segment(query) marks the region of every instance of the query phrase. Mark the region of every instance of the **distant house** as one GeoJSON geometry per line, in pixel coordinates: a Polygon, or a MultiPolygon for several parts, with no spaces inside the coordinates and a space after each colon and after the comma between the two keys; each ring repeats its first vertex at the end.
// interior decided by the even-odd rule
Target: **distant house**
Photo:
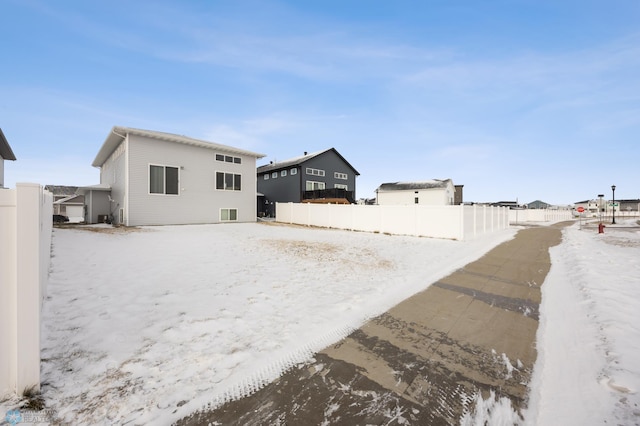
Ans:
{"type": "Polygon", "coordinates": [[[382,183],[376,190],[377,205],[407,205],[411,204],[430,205],[454,205],[456,200],[455,193],[456,189],[451,179],[433,179],[433,180],[410,182],[404,182],[382,183]]]}
{"type": "Polygon", "coordinates": [[[1,128],[0,129],[0,188],[4,188],[4,161],[7,160],[15,161],[16,158],[1,128]]]}
{"type": "Polygon", "coordinates": [[[226,222],[251,222],[256,220],[256,160],[264,155],[228,146],[169,133],[116,126],[109,133],[92,164],[100,169],[100,184],[79,189],[85,196],[87,223],[108,221],[125,226],[213,223],[226,222]]]}
{"type": "Polygon", "coordinates": [[[273,202],[314,202],[355,203],[356,179],[359,173],[334,147],[326,150],[309,154],[305,152],[302,156],[279,162],[272,162],[257,168],[257,186],[260,196],[258,202],[258,215],[273,215],[273,202]]]}
{"type": "Polygon", "coordinates": [[[67,216],[71,222],[80,222],[84,221],[84,195],[78,194],[78,187],[74,186],[46,185],[45,189],[53,194],[53,214],[67,216]]]}
{"type": "Polygon", "coordinates": [[[551,205],[542,201],[538,200],[537,200],[527,204],[527,208],[530,209],[547,209],[551,207],[551,205]]]}
{"type": "Polygon", "coordinates": [[[521,208],[521,207],[518,203],[518,201],[500,201],[496,202],[490,203],[490,206],[497,207],[508,207],[511,209],[521,208]]]}

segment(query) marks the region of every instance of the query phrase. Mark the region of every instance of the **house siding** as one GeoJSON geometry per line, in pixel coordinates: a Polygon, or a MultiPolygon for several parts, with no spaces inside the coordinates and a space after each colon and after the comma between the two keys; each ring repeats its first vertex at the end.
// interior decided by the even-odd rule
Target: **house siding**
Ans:
{"type": "Polygon", "coordinates": [[[419,189],[415,190],[396,190],[386,191],[378,190],[377,195],[377,204],[382,205],[402,205],[415,204],[415,198],[418,197],[418,204],[423,205],[449,205],[453,204],[453,186],[448,186],[445,188],[419,189]]]}
{"type": "Polygon", "coordinates": [[[111,202],[107,198],[108,203],[107,207],[101,197],[97,197],[101,200],[99,204],[101,212],[94,212],[91,220],[97,220],[97,214],[107,214],[111,215],[114,224],[120,224],[118,220],[118,210],[125,207],[126,187],[126,150],[127,140],[125,139],[113,152],[101,167],[100,179],[100,183],[111,186],[111,194],[110,192],[111,202]]]}
{"type": "Polygon", "coordinates": [[[300,183],[302,174],[299,167],[295,166],[271,171],[265,173],[261,173],[258,177],[257,187],[259,192],[265,195],[268,200],[276,200],[279,202],[300,202],[302,195],[300,183]],[[281,177],[281,170],[287,170],[287,176],[281,177]],[[291,169],[297,169],[297,174],[291,175],[291,169]],[[272,172],[277,172],[277,178],[271,177],[272,172]],[[265,180],[264,174],[269,175],[269,179],[265,180]]]}
{"type": "Polygon", "coordinates": [[[313,181],[324,182],[327,189],[335,187],[335,184],[347,184],[347,191],[354,191],[354,198],[356,189],[356,175],[353,169],[348,166],[334,151],[327,151],[325,154],[312,158],[302,164],[300,172],[302,173],[302,190],[306,190],[306,181],[313,181]],[[306,169],[307,167],[324,170],[326,176],[322,177],[311,175],[306,175],[306,169]],[[347,180],[336,179],[333,174],[336,172],[347,174],[347,180]]]}
{"type": "Polygon", "coordinates": [[[0,187],[4,187],[4,160],[2,156],[0,156],[0,187]]]}
{"type": "Polygon", "coordinates": [[[241,164],[221,162],[215,159],[216,150],[133,135],[129,135],[128,154],[129,169],[128,226],[148,225],[218,223],[220,218],[220,209],[226,208],[237,209],[237,222],[250,222],[256,220],[256,190],[255,157],[226,152],[241,159],[241,164]],[[179,171],[179,195],[149,194],[149,164],[177,167],[179,171]],[[241,191],[232,191],[216,190],[216,172],[224,172],[242,175],[241,191]]]}

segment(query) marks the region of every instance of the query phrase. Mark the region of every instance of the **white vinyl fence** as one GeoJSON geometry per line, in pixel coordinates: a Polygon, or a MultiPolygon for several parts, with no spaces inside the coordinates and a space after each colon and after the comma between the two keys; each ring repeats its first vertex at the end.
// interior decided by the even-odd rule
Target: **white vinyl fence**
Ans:
{"type": "Polygon", "coordinates": [[[471,238],[486,233],[504,229],[509,226],[508,209],[504,207],[472,206],[457,205],[453,206],[397,205],[354,205],[299,203],[276,203],[276,221],[285,223],[341,229],[369,232],[462,240],[471,238]]]}
{"type": "Polygon", "coordinates": [[[48,279],[52,230],[52,194],[36,184],[18,183],[15,189],[0,189],[0,346],[0,397],[13,393],[20,395],[27,389],[40,390],[40,316],[48,279]]]}
{"type": "Polygon", "coordinates": [[[555,222],[575,219],[571,210],[545,209],[515,209],[509,211],[509,221],[513,224],[520,224],[528,222],[555,222]]]}

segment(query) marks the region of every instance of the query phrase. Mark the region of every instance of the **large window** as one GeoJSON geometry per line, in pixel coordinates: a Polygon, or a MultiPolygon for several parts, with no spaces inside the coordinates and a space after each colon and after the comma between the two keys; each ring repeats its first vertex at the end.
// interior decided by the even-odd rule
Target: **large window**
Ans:
{"type": "Polygon", "coordinates": [[[335,183],[334,188],[339,189],[349,190],[348,189],[348,185],[344,184],[336,184],[335,183]]]}
{"type": "Polygon", "coordinates": [[[149,192],[152,194],[179,195],[179,169],[175,167],[155,165],[149,165],[149,192]]]}
{"type": "Polygon", "coordinates": [[[237,174],[228,173],[220,172],[216,172],[216,190],[230,190],[241,191],[241,175],[237,174]]]}
{"type": "Polygon", "coordinates": [[[324,190],[325,188],[325,182],[307,181],[306,182],[306,189],[307,191],[316,190],[324,190]]]}
{"type": "Polygon", "coordinates": [[[237,219],[237,209],[233,208],[223,208],[221,209],[220,210],[220,221],[236,221],[237,219]]]}

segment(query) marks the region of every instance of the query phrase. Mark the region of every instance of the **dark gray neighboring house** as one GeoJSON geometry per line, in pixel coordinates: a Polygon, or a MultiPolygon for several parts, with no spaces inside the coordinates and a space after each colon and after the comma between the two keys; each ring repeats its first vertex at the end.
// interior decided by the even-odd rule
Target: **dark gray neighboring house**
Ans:
{"type": "Polygon", "coordinates": [[[309,154],[305,152],[302,156],[283,161],[268,163],[257,168],[258,216],[273,216],[275,212],[275,202],[338,202],[355,203],[356,178],[360,174],[334,147],[326,150],[309,154]]]}
{"type": "Polygon", "coordinates": [[[7,160],[15,161],[16,158],[1,128],[0,129],[0,188],[4,188],[4,161],[7,160]]]}
{"type": "Polygon", "coordinates": [[[527,208],[532,209],[547,209],[551,207],[551,205],[547,203],[540,200],[536,200],[527,204],[527,208]]]}

